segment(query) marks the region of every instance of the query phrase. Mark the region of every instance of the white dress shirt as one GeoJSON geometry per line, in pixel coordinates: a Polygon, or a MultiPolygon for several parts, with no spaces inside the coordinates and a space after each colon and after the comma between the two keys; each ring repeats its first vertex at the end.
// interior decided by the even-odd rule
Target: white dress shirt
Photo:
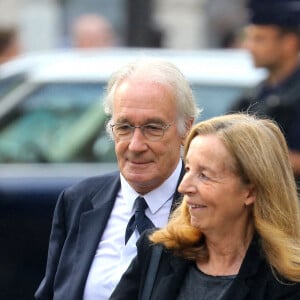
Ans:
{"type": "MultiPolygon", "coordinates": [[[[128,222],[135,210],[134,205],[135,199],[139,196],[126,181],[122,175],[120,175],[121,183],[121,188],[117,196],[115,204],[101,240],[98,245],[87,279],[83,297],[83,300],[104,300],[108,299],[124,272],[128,267],[131,261],[136,256],[136,244],[139,234],[136,229],[125,246],[125,233],[128,222]]],[[[147,203],[148,207],[145,212],[156,227],[163,227],[167,222],[171,207],[174,194],[181,170],[182,162],[180,161],[172,174],[161,186],[154,190],[143,196],[147,203]]]]}

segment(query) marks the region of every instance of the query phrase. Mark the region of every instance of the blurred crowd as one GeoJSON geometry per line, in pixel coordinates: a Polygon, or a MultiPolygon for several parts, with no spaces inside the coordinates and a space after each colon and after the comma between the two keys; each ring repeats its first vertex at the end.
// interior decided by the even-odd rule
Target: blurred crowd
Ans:
{"type": "MultiPolygon", "coordinates": [[[[104,16],[90,13],[78,16],[71,25],[70,40],[70,47],[79,48],[99,48],[116,46],[117,40],[112,24],[104,16]]],[[[0,64],[4,63],[14,58],[23,53],[19,31],[17,26],[9,25],[11,26],[0,26],[0,64]]]]}

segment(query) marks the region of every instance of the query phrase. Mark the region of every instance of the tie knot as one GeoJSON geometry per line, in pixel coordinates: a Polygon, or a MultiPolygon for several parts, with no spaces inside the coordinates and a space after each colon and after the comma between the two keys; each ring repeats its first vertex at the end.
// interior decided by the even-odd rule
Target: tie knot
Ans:
{"type": "Polygon", "coordinates": [[[140,197],[137,197],[135,201],[136,201],[136,212],[141,212],[145,211],[145,210],[148,206],[144,198],[139,196],[140,197]]]}
{"type": "Polygon", "coordinates": [[[136,198],[135,203],[135,207],[136,209],[134,214],[130,219],[127,226],[126,230],[125,239],[125,245],[133,232],[137,227],[137,229],[139,233],[140,234],[147,229],[154,228],[154,226],[152,222],[145,214],[145,210],[148,206],[144,198],[140,196],[136,198]]]}

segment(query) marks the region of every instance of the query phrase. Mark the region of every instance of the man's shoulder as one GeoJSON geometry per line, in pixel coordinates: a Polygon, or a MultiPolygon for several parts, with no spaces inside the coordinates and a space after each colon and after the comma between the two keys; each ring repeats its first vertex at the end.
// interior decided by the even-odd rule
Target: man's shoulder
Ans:
{"type": "Polygon", "coordinates": [[[69,188],[70,190],[75,189],[75,190],[78,189],[87,187],[87,186],[92,188],[93,186],[96,187],[96,188],[105,184],[109,184],[113,182],[114,181],[119,179],[120,172],[119,171],[116,171],[102,175],[90,177],[86,178],[82,180],[70,187],[69,188]]]}
{"type": "Polygon", "coordinates": [[[228,113],[249,111],[250,108],[258,102],[258,96],[260,93],[264,85],[264,81],[260,81],[257,85],[250,87],[246,88],[242,91],[240,96],[227,108],[228,112],[228,113]]]}
{"type": "Polygon", "coordinates": [[[282,95],[285,99],[285,102],[288,104],[294,104],[299,105],[300,101],[300,87],[299,83],[300,79],[300,68],[299,71],[291,79],[286,82],[282,90],[282,95]]]}
{"type": "Polygon", "coordinates": [[[65,189],[63,193],[63,197],[69,199],[76,198],[77,202],[81,200],[87,199],[91,199],[95,194],[100,192],[103,190],[107,191],[110,187],[114,186],[118,186],[120,184],[120,180],[119,171],[114,172],[99,176],[95,176],[86,178],[75,184],[65,189]]]}

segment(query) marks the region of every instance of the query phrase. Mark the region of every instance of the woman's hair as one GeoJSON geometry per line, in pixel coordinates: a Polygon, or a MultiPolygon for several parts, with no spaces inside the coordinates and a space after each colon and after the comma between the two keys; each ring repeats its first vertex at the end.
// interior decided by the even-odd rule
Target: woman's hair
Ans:
{"type": "MultiPolygon", "coordinates": [[[[252,208],[253,222],[256,230],[260,236],[262,248],[269,263],[278,273],[290,280],[300,281],[300,218],[299,205],[296,186],[289,158],[288,148],[284,137],[280,129],[273,121],[259,118],[245,114],[230,114],[209,119],[194,125],[187,138],[185,146],[185,157],[193,139],[199,135],[216,135],[225,146],[235,162],[235,173],[246,183],[251,183],[255,189],[256,199],[252,208]]],[[[200,259],[207,258],[207,250],[205,246],[205,237],[201,236],[200,230],[191,226],[189,210],[184,197],[182,203],[175,211],[166,227],[153,233],[150,239],[155,243],[162,243],[166,248],[173,249],[175,253],[189,259],[200,259]]]]}
{"type": "MultiPolygon", "coordinates": [[[[182,73],[174,64],[159,58],[149,57],[143,57],[124,66],[112,75],[108,83],[106,96],[104,100],[104,110],[109,115],[113,115],[113,105],[115,93],[118,86],[125,80],[129,78],[134,78],[141,79],[169,87],[174,94],[174,98],[176,102],[177,110],[178,114],[177,118],[177,126],[180,134],[184,136],[188,128],[191,119],[194,119],[198,116],[199,110],[196,105],[190,85],[182,73]]],[[[108,130],[109,134],[112,131],[108,130]]]]}

